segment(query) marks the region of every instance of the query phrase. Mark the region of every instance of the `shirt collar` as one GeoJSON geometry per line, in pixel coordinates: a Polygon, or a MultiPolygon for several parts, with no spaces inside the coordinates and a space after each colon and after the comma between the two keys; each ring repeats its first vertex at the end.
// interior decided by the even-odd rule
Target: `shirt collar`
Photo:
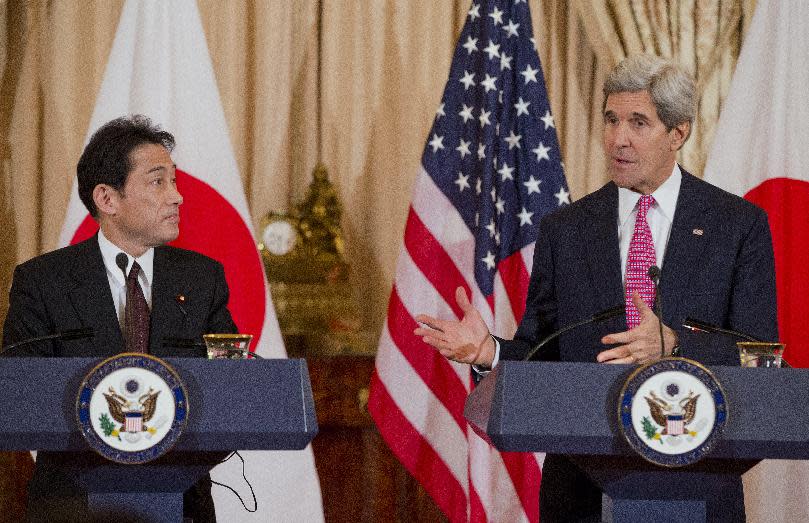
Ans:
{"type": "MultiPolygon", "coordinates": [[[[98,241],[102,256],[103,261],[108,274],[112,277],[117,284],[121,286],[125,286],[125,279],[121,271],[116,262],[117,255],[123,251],[106,237],[101,229],[99,229],[98,236],[98,241]]],[[[150,285],[152,281],[154,260],[154,248],[150,248],[142,255],[136,259],[127,254],[127,275],[132,266],[133,260],[137,261],[141,269],[140,277],[146,285],[150,285]]]]}
{"type": "MultiPolygon", "coordinates": [[[[673,222],[678,197],[682,178],[682,174],[679,166],[675,163],[672,173],[652,194],[659,210],[667,218],[669,222],[673,222]]],[[[619,188],[619,208],[618,212],[619,224],[623,227],[626,222],[630,217],[636,206],[641,194],[626,188],[619,188]]]]}

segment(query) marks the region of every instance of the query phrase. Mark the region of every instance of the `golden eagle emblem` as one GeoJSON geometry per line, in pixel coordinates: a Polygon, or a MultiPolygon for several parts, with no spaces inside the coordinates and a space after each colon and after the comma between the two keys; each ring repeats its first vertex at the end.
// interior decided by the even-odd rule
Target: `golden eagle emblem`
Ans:
{"type": "Polygon", "coordinates": [[[123,425],[124,432],[134,432],[149,431],[149,427],[144,424],[150,421],[156,412],[157,401],[160,391],[155,391],[152,387],[145,393],[141,395],[135,400],[130,401],[119,394],[110,386],[108,393],[102,393],[108,404],[110,416],[117,422],[123,425]]]}
{"type": "Polygon", "coordinates": [[[697,401],[700,395],[690,391],[687,396],[674,403],[667,402],[656,395],[654,391],[650,391],[650,394],[644,398],[647,402],[649,406],[651,416],[655,423],[664,428],[660,435],[667,435],[678,436],[684,434],[688,425],[693,421],[696,414],[697,405],[697,401]]]}

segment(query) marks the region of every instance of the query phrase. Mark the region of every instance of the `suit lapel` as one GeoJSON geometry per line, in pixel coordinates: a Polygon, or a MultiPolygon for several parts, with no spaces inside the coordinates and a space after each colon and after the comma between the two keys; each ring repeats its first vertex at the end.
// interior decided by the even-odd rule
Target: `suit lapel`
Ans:
{"type": "Polygon", "coordinates": [[[675,319],[680,317],[680,308],[685,302],[684,297],[690,287],[690,280],[694,272],[694,268],[699,266],[699,258],[703,250],[703,232],[706,228],[704,208],[705,204],[697,187],[700,181],[682,169],[682,180],[669,240],[666,249],[661,275],[660,287],[663,298],[663,307],[664,321],[672,328],[677,327],[671,324],[675,319]]]}
{"type": "Polygon", "coordinates": [[[618,190],[614,183],[610,182],[596,192],[591,195],[592,201],[590,207],[591,216],[580,222],[580,233],[584,241],[583,245],[594,289],[599,292],[599,311],[616,305],[623,304],[624,298],[617,223],[618,217],[618,190]]]}
{"type": "Polygon", "coordinates": [[[94,335],[92,342],[96,347],[98,354],[110,355],[123,352],[124,348],[123,338],[110,289],[109,283],[96,236],[90,240],[83,242],[77,246],[76,257],[71,272],[76,285],[70,292],[69,296],[72,304],[83,325],[93,329],[94,335]]]}
{"type": "Polygon", "coordinates": [[[150,350],[161,352],[163,342],[166,337],[185,337],[188,328],[187,319],[177,301],[177,296],[181,295],[188,296],[188,291],[184,285],[176,267],[171,263],[170,251],[164,247],[155,248],[152,291],[151,327],[150,336],[150,350]]]}

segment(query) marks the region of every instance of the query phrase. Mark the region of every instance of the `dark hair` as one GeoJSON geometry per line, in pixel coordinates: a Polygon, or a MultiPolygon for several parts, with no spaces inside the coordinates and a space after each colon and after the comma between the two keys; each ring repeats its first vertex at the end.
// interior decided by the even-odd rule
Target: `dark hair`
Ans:
{"type": "Polygon", "coordinates": [[[144,144],[152,144],[161,145],[171,152],[176,144],[173,136],[152,123],[150,119],[142,115],[130,115],[113,120],[103,125],[92,135],[77,164],[78,192],[83,203],[93,217],[97,217],[98,211],[93,200],[93,191],[98,184],[106,184],[122,192],[132,166],[130,156],[133,150],[144,144]]]}

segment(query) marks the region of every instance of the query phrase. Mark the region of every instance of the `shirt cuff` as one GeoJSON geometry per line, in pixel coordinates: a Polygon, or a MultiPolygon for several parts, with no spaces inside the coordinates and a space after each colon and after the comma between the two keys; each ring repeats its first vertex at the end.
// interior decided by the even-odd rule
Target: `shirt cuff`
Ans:
{"type": "Polygon", "coordinates": [[[477,365],[471,365],[474,372],[480,376],[485,376],[498,364],[499,360],[500,346],[499,341],[495,336],[490,335],[495,343],[495,354],[490,368],[477,365]]]}

